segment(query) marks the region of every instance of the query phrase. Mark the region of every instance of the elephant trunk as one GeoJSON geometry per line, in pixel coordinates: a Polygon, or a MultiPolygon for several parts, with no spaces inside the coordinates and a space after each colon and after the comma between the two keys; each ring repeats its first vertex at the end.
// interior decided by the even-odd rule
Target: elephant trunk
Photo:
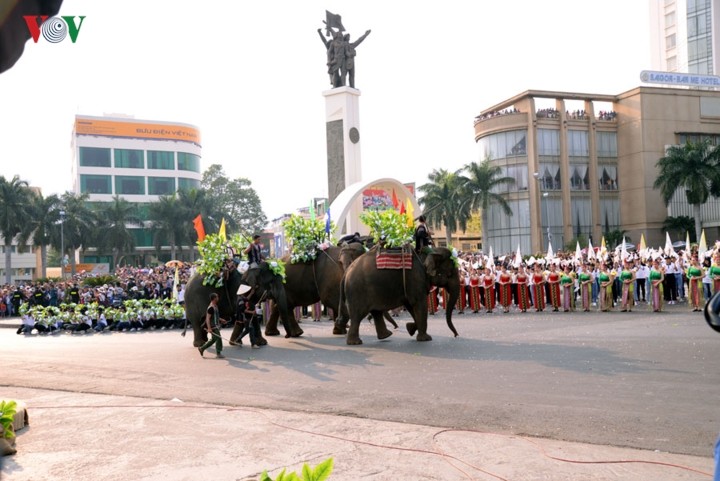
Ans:
{"type": "Polygon", "coordinates": [[[458,337],[459,335],[456,329],[453,324],[452,319],[452,313],[457,303],[459,297],[460,287],[458,276],[457,275],[450,279],[446,288],[448,295],[448,304],[446,307],[446,321],[449,328],[453,333],[455,337],[458,337]]]}

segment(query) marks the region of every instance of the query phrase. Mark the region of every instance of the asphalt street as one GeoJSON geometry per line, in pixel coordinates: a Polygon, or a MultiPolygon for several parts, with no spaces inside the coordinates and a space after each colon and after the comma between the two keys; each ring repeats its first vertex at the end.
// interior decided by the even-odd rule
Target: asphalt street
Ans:
{"type": "MultiPolygon", "coordinates": [[[[101,431],[121,429],[126,443],[145,445],[160,438],[182,446],[188,436],[198,444],[230,442],[249,434],[231,431],[227,421],[210,421],[217,416],[251,416],[236,427],[275,419],[319,434],[330,433],[399,448],[423,436],[436,451],[451,444],[462,460],[494,465],[487,475],[459,463],[460,468],[449,467],[447,458],[423,462],[427,470],[420,473],[411,456],[428,456],[393,452],[390,459],[358,447],[336,454],[336,479],[553,479],[570,465],[547,467],[533,455],[521,454],[525,448],[544,459],[532,442],[539,442],[585,459],[654,458],[696,469],[666,468],[661,473],[629,472],[625,465],[610,465],[580,473],[569,470],[563,479],[708,479],[712,470],[711,449],[720,428],[720,413],[715,405],[720,396],[720,336],[707,327],[701,314],[689,312],[682,304],[656,315],[643,306],[635,313],[528,313],[455,315],[460,338],[453,338],[440,314],[430,318],[431,342],[417,343],[401,326],[391,338],[379,342],[370,323],[361,326],[362,346],[346,346],[343,336],[333,336],[331,322],[303,322],[304,337],[295,339],[269,338],[269,345],[260,349],[225,346],[226,359],[215,359],[211,348],[204,359],[178,331],[18,337],[12,329],[0,329],[0,397],[16,397],[30,401],[31,429],[18,438],[20,452],[2,468],[8,479],[59,479],[56,474],[70,468],[60,460],[35,465],[33,455],[42,452],[43,439],[33,420],[76,418],[78,437],[86,420],[96,428],[94,436],[104,439],[101,431]],[[179,424],[152,411],[180,405],[202,411],[190,414],[179,424]],[[141,425],[128,426],[122,408],[144,410],[141,425]],[[82,407],[99,405],[118,410],[112,423],[102,409],[82,407]],[[500,462],[489,453],[508,453],[500,462]]],[[[270,435],[260,427],[246,453],[255,463],[237,461],[238,474],[195,477],[176,463],[160,473],[150,470],[146,456],[132,479],[256,479],[263,466],[271,469],[286,465],[298,470],[302,460],[315,464],[322,460],[323,450],[301,449],[307,441],[281,442],[298,434],[287,430],[270,435]]],[[[85,465],[65,479],[92,479],[93,472],[85,465]]],[[[121,479],[116,463],[109,462],[106,479],[121,479]]],[[[329,449],[345,441],[334,440],[318,442],[329,449]]],[[[49,423],[47,429],[58,437],[62,427],[49,423]]],[[[120,462],[126,476],[130,461],[120,462]]]]}

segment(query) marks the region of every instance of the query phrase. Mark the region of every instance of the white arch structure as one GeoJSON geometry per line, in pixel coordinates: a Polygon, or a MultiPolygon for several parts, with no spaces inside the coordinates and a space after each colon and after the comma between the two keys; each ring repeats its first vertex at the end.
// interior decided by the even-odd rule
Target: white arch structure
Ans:
{"type": "Polygon", "coordinates": [[[332,220],[336,223],[336,233],[340,235],[353,232],[359,232],[366,235],[370,230],[358,219],[363,210],[362,201],[362,194],[365,189],[372,187],[384,188],[387,192],[394,190],[399,202],[406,204],[408,198],[410,200],[415,217],[420,216],[420,207],[415,197],[405,185],[395,179],[389,178],[381,178],[370,182],[362,181],[354,183],[345,188],[336,198],[330,206],[330,212],[332,220]]]}

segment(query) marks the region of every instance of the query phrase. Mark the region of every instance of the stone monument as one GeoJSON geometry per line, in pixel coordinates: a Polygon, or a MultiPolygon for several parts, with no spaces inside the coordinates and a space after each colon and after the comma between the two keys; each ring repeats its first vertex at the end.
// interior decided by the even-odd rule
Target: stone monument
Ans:
{"type": "Polygon", "coordinates": [[[356,41],[350,42],[350,35],[346,33],[340,16],[326,11],[325,36],[320,28],[318,33],[326,48],[328,73],[332,89],[323,92],[326,102],[326,124],[328,183],[328,195],[330,204],[348,186],[361,180],[360,136],[359,115],[359,101],[360,91],[355,88],[354,81],[356,48],[370,33],[369,29],[356,41]]]}

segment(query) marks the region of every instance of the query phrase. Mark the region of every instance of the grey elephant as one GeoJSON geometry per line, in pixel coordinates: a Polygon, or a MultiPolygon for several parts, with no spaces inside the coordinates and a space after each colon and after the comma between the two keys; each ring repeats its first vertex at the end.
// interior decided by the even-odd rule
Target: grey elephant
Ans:
{"type": "MultiPolygon", "coordinates": [[[[185,292],[185,309],[187,322],[192,325],[194,335],[193,346],[200,347],[207,339],[207,332],[203,329],[205,316],[209,301],[210,294],[214,292],[220,296],[218,304],[221,319],[234,319],[237,306],[237,291],[241,284],[249,285],[253,290],[246,294],[251,303],[260,302],[267,298],[272,299],[277,305],[288,336],[301,336],[303,332],[295,323],[295,327],[291,326],[289,313],[282,278],[274,273],[266,262],[262,262],[257,268],[250,269],[242,274],[236,270],[231,271],[223,286],[219,288],[203,285],[204,276],[197,274],[188,281],[185,292]]],[[[266,344],[264,337],[259,344],[266,344]]]]}
{"type": "Polygon", "coordinates": [[[347,344],[352,345],[362,344],[359,334],[360,323],[368,314],[372,314],[379,339],[383,339],[393,334],[386,327],[382,317],[382,312],[403,305],[415,320],[406,324],[410,336],[417,334],[417,341],[429,341],[433,339],[427,332],[427,320],[428,316],[427,297],[432,286],[445,287],[449,295],[446,317],[447,325],[457,338],[458,334],[452,322],[452,312],[459,296],[460,289],[458,272],[452,252],[446,248],[439,247],[420,254],[408,250],[408,255],[412,255],[412,269],[378,269],[376,262],[377,247],[359,257],[347,270],[341,285],[343,300],[346,304],[350,319],[350,326],[347,336],[347,344]]]}
{"type": "MultiPolygon", "coordinates": [[[[298,324],[292,312],[293,308],[300,306],[309,306],[319,301],[327,307],[333,309],[333,316],[338,319],[342,319],[342,324],[346,323],[347,315],[346,310],[340,308],[340,283],[345,270],[340,260],[341,250],[353,261],[366,251],[360,244],[351,244],[346,247],[331,246],[324,250],[320,250],[314,260],[305,262],[290,263],[289,256],[284,257],[286,278],[284,286],[290,316],[288,320],[294,330],[298,324]]],[[[277,322],[281,316],[277,305],[273,304],[270,317],[265,328],[265,335],[269,336],[278,335],[277,322]]]]}

